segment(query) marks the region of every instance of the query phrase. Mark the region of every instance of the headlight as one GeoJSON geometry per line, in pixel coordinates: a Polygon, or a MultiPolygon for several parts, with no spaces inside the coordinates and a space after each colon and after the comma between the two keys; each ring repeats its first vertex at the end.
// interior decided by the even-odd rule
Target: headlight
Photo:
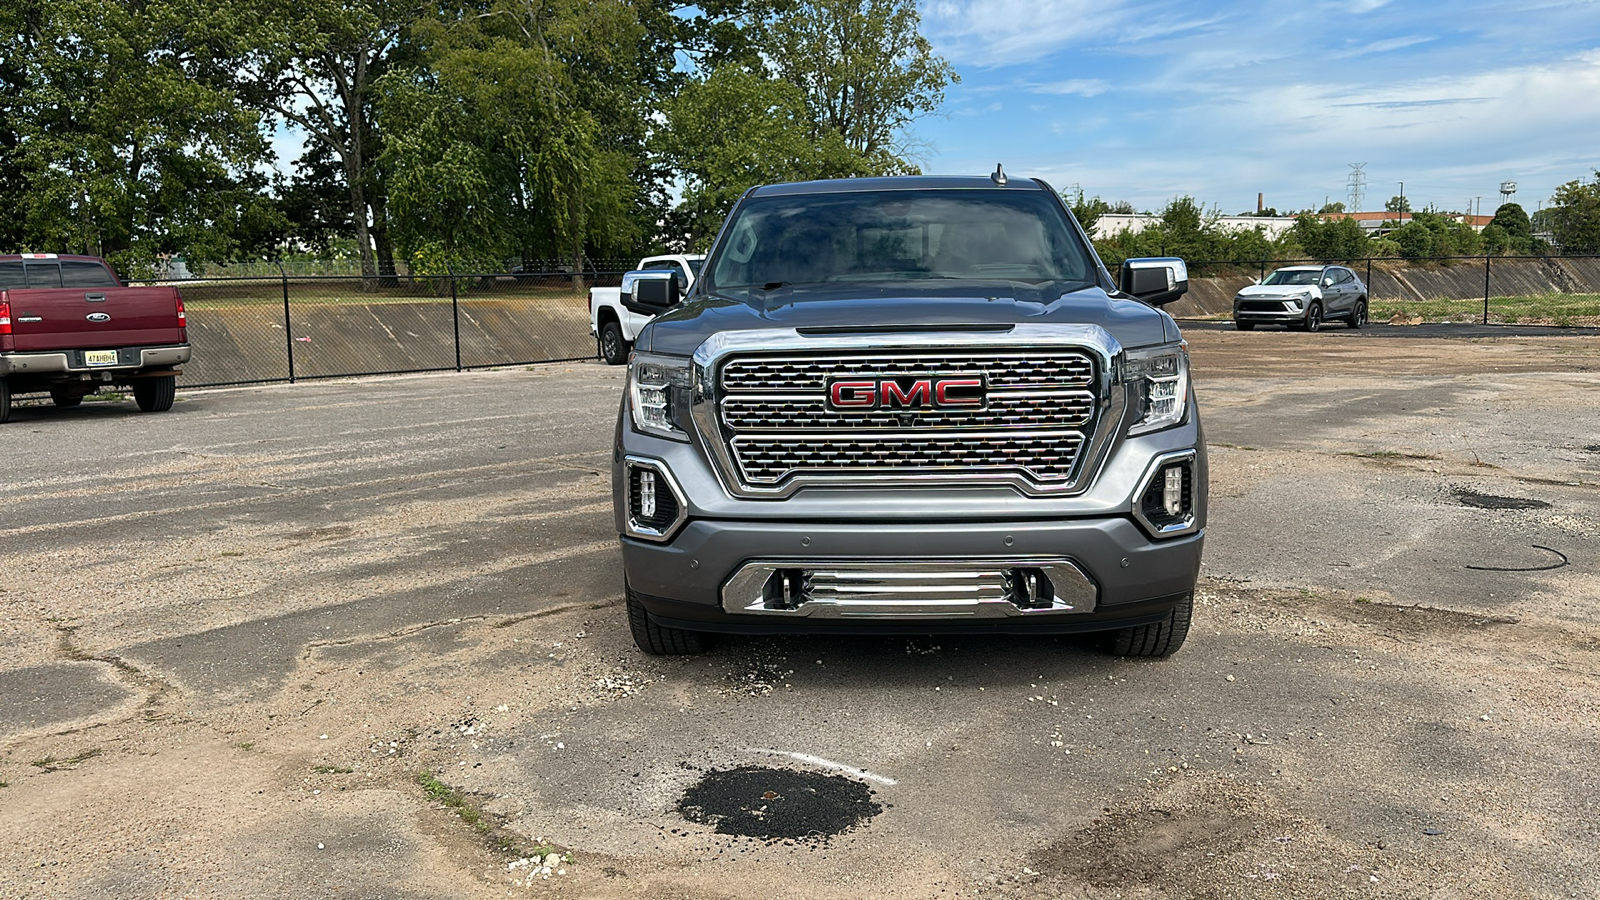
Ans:
{"type": "Polygon", "coordinates": [[[688,400],[690,380],[690,360],[635,352],[629,366],[628,391],[633,425],[636,431],[676,440],[687,441],[689,436],[678,424],[688,400]]]}
{"type": "Polygon", "coordinates": [[[1185,419],[1189,379],[1186,343],[1149,350],[1127,352],[1124,361],[1124,380],[1130,390],[1130,402],[1138,404],[1139,416],[1129,431],[1130,435],[1142,434],[1177,425],[1185,419]]]}

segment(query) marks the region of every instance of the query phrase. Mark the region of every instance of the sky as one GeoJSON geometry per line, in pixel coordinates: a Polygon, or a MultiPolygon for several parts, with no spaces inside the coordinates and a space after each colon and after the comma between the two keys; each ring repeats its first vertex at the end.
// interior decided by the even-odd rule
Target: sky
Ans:
{"type": "Polygon", "coordinates": [[[1533,213],[1563,182],[1591,178],[1600,164],[1600,2],[1523,2],[1396,0],[1170,2],[1166,0],[920,0],[923,33],[962,78],[947,90],[942,112],[915,122],[911,134],[917,160],[928,174],[987,174],[1001,161],[1010,176],[1041,177],[1065,193],[1077,185],[1088,195],[1156,211],[1181,194],[1228,215],[1255,210],[1258,192],[1278,211],[1319,208],[1327,201],[1349,202],[1350,163],[1365,163],[1365,210],[1379,210],[1403,189],[1413,208],[1464,211],[1470,201],[1487,216],[1500,204],[1500,182],[1517,182],[1514,200],[1533,213]]]}

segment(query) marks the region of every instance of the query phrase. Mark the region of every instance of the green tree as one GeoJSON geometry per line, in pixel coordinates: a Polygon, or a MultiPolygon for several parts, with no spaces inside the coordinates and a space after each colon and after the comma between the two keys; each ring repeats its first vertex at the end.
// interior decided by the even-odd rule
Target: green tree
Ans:
{"type": "Polygon", "coordinates": [[[948,62],[932,53],[931,45],[920,32],[920,18],[914,0],[775,0],[756,10],[763,14],[750,27],[775,76],[800,89],[819,138],[826,133],[837,135],[876,170],[887,172],[916,170],[908,161],[908,127],[918,118],[939,110],[947,86],[960,80],[948,62]]]}
{"type": "Polygon", "coordinates": [[[250,171],[267,153],[259,119],[232,90],[233,63],[222,48],[239,25],[226,9],[162,0],[64,0],[48,3],[25,0],[5,11],[3,77],[16,87],[4,104],[4,125],[13,137],[3,159],[13,183],[25,185],[9,216],[24,221],[22,243],[39,249],[84,251],[106,256],[125,272],[153,261],[158,254],[183,251],[197,258],[225,258],[240,252],[238,227],[271,232],[271,203],[258,203],[265,181],[250,171]]]}
{"type": "Polygon", "coordinates": [[[1370,254],[1369,240],[1365,231],[1355,219],[1347,216],[1338,216],[1331,218],[1302,214],[1291,229],[1293,239],[1307,256],[1321,260],[1351,260],[1364,258],[1370,254]]]}
{"type": "Polygon", "coordinates": [[[1554,240],[1563,254],[1588,254],[1600,252],[1600,169],[1589,183],[1573,180],[1557,188],[1548,211],[1548,219],[1554,240]]]}
{"type": "Polygon", "coordinates": [[[301,130],[309,143],[326,149],[339,161],[363,275],[394,271],[387,230],[386,189],[372,166],[381,151],[381,135],[374,120],[375,85],[390,66],[392,56],[402,51],[404,33],[420,10],[415,0],[235,0],[239,16],[250,25],[241,31],[235,45],[243,81],[253,102],[301,130]]]}
{"type": "Polygon", "coordinates": [[[1405,213],[1413,212],[1409,198],[1403,196],[1397,195],[1386,201],[1384,208],[1386,212],[1405,213]]]}

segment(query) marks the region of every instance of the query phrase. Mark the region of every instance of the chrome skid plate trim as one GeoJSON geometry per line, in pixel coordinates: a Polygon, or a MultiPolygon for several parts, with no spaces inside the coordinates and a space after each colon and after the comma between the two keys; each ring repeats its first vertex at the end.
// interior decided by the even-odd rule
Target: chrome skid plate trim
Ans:
{"type": "Polygon", "coordinates": [[[1009,557],[962,559],[751,560],[740,567],[723,585],[720,602],[726,613],[824,619],[871,618],[1004,618],[1066,612],[1090,613],[1095,607],[1099,587],[1071,560],[1059,557],[1009,557]],[[1048,579],[1053,597],[1048,605],[1033,607],[1017,603],[1017,577],[1031,578],[1036,572],[1048,579]],[[801,587],[797,595],[786,598],[792,606],[773,606],[767,587],[779,571],[800,573],[801,587]]]}

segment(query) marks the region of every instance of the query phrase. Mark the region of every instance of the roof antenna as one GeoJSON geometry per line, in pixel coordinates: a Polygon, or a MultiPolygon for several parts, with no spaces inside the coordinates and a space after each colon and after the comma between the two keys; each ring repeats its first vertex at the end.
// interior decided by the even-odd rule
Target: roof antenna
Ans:
{"type": "Polygon", "coordinates": [[[1007,184],[1007,178],[1003,170],[1003,166],[997,162],[996,170],[990,176],[992,181],[998,185],[1003,186],[1007,184]]]}

